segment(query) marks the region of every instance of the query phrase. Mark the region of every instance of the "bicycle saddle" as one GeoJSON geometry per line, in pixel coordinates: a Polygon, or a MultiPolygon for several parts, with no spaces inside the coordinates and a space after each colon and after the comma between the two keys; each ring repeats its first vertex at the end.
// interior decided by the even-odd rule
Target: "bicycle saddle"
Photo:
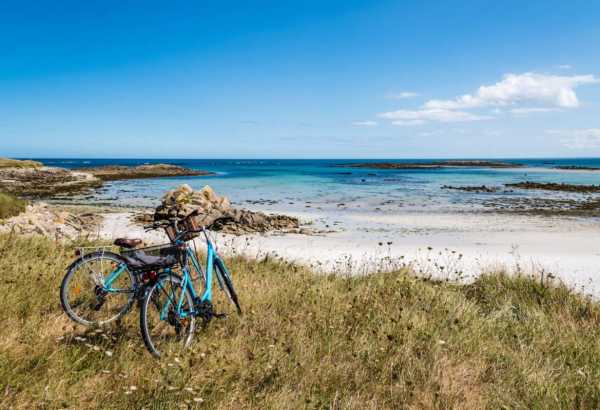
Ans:
{"type": "Polygon", "coordinates": [[[114,245],[124,248],[130,249],[134,248],[142,243],[142,241],[143,240],[139,239],[118,238],[114,241],[114,245]]]}

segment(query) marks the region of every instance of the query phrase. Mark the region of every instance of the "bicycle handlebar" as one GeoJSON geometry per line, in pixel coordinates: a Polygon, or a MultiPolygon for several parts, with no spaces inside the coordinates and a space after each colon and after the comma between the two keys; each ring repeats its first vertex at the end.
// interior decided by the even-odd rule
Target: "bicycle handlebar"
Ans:
{"type": "MultiPolygon", "coordinates": [[[[179,230],[178,223],[192,217],[198,216],[200,213],[197,208],[183,218],[177,217],[170,218],[169,220],[156,221],[149,225],[145,225],[144,228],[146,231],[155,230],[161,228],[165,228],[171,226],[176,229],[177,234],[173,241],[179,240],[187,234],[190,233],[204,233],[206,236],[206,226],[202,226],[201,228],[192,230],[188,229],[179,230]]],[[[225,221],[229,219],[228,217],[221,217],[215,219],[212,224],[225,221]]]]}

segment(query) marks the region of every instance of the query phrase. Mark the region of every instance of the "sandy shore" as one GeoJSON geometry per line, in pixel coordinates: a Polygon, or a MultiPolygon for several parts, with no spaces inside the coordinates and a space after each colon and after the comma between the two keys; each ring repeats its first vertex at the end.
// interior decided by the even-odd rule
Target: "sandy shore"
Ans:
{"type": "MultiPolygon", "coordinates": [[[[600,296],[600,221],[593,219],[542,217],[481,213],[441,213],[406,211],[391,213],[360,213],[310,210],[310,212],[287,212],[316,228],[330,231],[320,235],[278,234],[241,236],[216,234],[217,242],[223,254],[242,254],[254,257],[267,255],[308,265],[322,271],[346,274],[362,274],[409,264],[423,274],[437,277],[466,280],[487,270],[499,268],[539,275],[552,275],[568,284],[589,294],[600,296]]],[[[159,243],[167,240],[163,233],[157,232],[147,233],[129,221],[130,212],[107,213],[99,234],[106,239],[120,236],[144,238],[148,243],[159,243]]]]}

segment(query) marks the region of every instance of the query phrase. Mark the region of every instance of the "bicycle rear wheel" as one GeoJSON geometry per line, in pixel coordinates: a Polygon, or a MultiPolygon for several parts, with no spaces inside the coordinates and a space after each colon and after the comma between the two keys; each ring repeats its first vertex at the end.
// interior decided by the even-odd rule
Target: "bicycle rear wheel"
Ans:
{"type": "Polygon", "coordinates": [[[70,265],[61,285],[60,292],[60,297],[62,308],[69,317],[76,322],[88,326],[106,324],[115,320],[127,313],[132,305],[137,284],[136,277],[130,272],[125,263],[119,255],[109,252],[93,252],[78,259],[70,265]],[[107,279],[118,270],[120,271],[107,289],[105,285],[107,279]]]}
{"type": "Polygon", "coordinates": [[[181,278],[171,274],[166,274],[160,276],[145,294],[140,313],[140,326],[144,343],[152,355],[160,357],[166,354],[175,354],[188,347],[192,342],[195,325],[194,308],[193,299],[188,289],[183,287],[181,278]]]}

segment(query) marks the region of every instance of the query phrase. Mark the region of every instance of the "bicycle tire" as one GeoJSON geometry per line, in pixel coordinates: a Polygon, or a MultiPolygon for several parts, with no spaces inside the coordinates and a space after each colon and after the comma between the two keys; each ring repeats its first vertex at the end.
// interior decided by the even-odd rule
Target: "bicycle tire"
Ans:
{"type": "MultiPolygon", "coordinates": [[[[182,280],[179,276],[172,274],[162,274],[154,284],[150,286],[145,294],[140,311],[140,327],[144,343],[149,352],[155,357],[160,358],[163,353],[157,344],[157,337],[152,336],[149,321],[150,312],[155,309],[160,312],[165,307],[154,299],[156,294],[166,293],[168,298],[168,293],[164,289],[158,288],[166,281],[171,282],[171,290],[174,283],[180,288],[182,280]]],[[[187,336],[184,336],[183,345],[184,349],[190,346],[192,341],[195,327],[195,319],[194,315],[190,315],[189,319],[189,325],[186,330],[187,336]]],[[[194,307],[193,299],[187,288],[181,290],[185,295],[186,302],[190,309],[194,307]]],[[[176,329],[177,325],[167,323],[176,329]]],[[[166,322],[171,321],[171,317],[166,322]]],[[[180,320],[175,317],[174,320],[180,320]]],[[[172,312],[169,309],[169,314],[172,312]]]]}
{"type": "MultiPolygon", "coordinates": [[[[77,323],[87,326],[99,326],[107,324],[125,315],[132,307],[135,296],[135,289],[137,289],[137,278],[127,267],[122,275],[126,273],[130,284],[128,290],[126,299],[120,308],[118,308],[116,314],[104,320],[91,320],[76,312],[74,308],[74,301],[78,298],[70,296],[78,296],[70,294],[70,285],[80,268],[84,265],[93,261],[101,261],[106,260],[110,263],[115,263],[119,265],[127,263],[117,254],[110,252],[92,252],[81,257],[76,260],[67,268],[67,272],[63,278],[60,289],[60,300],[62,308],[69,318],[77,323]]],[[[126,292],[113,294],[111,293],[102,294],[102,298],[110,297],[112,295],[122,295],[126,292]]],[[[94,294],[96,298],[96,303],[100,304],[99,300],[100,296],[96,292],[97,284],[94,288],[94,294]]],[[[94,308],[98,313],[106,304],[104,300],[98,309],[94,308]]]]}
{"type": "Polygon", "coordinates": [[[217,269],[217,273],[220,277],[224,286],[224,291],[227,295],[230,300],[235,306],[238,314],[242,316],[242,311],[239,302],[239,300],[234,288],[233,283],[228,272],[223,263],[220,259],[216,258],[215,261],[215,265],[217,269]]]}

